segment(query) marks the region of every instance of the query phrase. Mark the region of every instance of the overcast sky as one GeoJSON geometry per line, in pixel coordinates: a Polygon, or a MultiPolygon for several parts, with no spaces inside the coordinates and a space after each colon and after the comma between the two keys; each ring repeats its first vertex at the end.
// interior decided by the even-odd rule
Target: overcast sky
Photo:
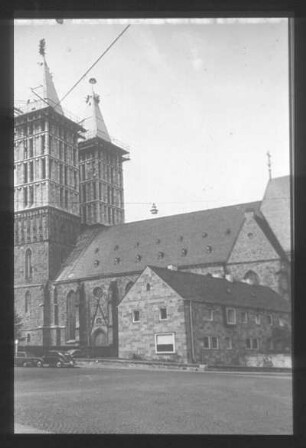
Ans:
{"type": "Polygon", "coordinates": [[[46,38],[46,57],[60,99],[96,60],[129,22],[133,24],[88,75],[63,102],[63,108],[82,118],[86,95],[90,92],[89,77],[97,78],[95,89],[101,99],[100,105],[109,133],[129,146],[131,161],[124,163],[124,175],[126,220],[131,221],[151,218],[150,209],[153,202],[157,204],[160,216],[217,207],[261,199],[268,181],[267,150],[272,154],[272,177],[289,175],[288,21],[284,19],[258,21],[219,20],[189,21],[162,24],[150,21],[96,22],[65,20],[62,25],[52,21],[15,21],[15,101],[24,101],[30,96],[29,88],[39,86],[39,39],[46,38]]]}

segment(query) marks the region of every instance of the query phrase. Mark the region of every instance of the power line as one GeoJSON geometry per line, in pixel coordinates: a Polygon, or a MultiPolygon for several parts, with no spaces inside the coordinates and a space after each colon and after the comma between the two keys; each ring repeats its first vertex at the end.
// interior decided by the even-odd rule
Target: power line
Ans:
{"type": "Polygon", "coordinates": [[[89,72],[101,59],[110,49],[119,39],[127,30],[131,25],[127,25],[127,26],[114,40],[99,57],[90,67],[84,74],[72,87],[62,98],[54,107],[54,108],[58,106],[71,92],[81,81],[89,72]]]}

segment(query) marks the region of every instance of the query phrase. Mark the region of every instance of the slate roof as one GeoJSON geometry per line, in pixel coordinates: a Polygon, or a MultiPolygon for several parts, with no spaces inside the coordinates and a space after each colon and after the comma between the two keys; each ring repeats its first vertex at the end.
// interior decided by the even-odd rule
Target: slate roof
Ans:
{"type": "Polygon", "coordinates": [[[99,99],[98,95],[94,94],[88,96],[87,109],[86,107],[85,117],[82,121],[82,126],[86,129],[85,138],[88,139],[99,137],[106,141],[111,142],[111,138],[110,137],[105,123],[99,106],[99,99]]]}
{"type": "Polygon", "coordinates": [[[184,299],[194,300],[230,306],[244,307],[284,312],[290,312],[290,304],[270,288],[263,286],[248,285],[242,282],[230,282],[226,279],[210,277],[209,275],[203,275],[185,272],[175,271],[163,268],[149,266],[160,278],[180,295],[184,299]]]}
{"type": "Polygon", "coordinates": [[[291,233],[290,210],[290,176],[284,176],[269,180],[260,209],[260,210],[286,253],[290,253],[291,249],[291,233]]]}
{"type": "Polygon", "coordinates": [[[65,264],[56,280],[63,281],[107,275],[140,272],[149,264],[165,267],[171,264],[179,267],[203,264],[212,265],[226,262],[238,235],[244,219],[244,212],[249,208],[259,213],[260,202],[255,202],[237,205],[146,220],[117,225],[106,228],[102,226],[94,229],[94,238],[88,240],[87,246],[82,248],[82,253],[78,255],[78,245],[65,264]]]}
{"type": "Polygon", "coordinates": [[[41,67],[42,84],[37,88],[36,87],[35,91],[37,95],[33,94],[34,101],[30,103],[31,110],[40,109],[46,107],[47,104],[55,109],[59,113],[63,115],[63,111],[61,105],[57,103],[59,103],[59,98],[56,90],[54,84],[48,65],[44,56],[41,56],[41,61],[39,64],[41,67]],[[39,98],[43,99],[44,101],[39,100],[39,98]]]}

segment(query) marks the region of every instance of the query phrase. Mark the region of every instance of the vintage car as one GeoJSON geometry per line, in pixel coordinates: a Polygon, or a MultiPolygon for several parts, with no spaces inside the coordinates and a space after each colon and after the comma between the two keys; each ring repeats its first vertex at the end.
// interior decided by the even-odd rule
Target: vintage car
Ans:
{"type": "Polygon", "coordinates": [[[59,367],[57,368],[64,367],[74,367],[74,361],[67,357],[64,353],[55,351],[49,351],[42,357],[43,363],[43,364],[47,364],[50,367],[59,367]]]}
{"type": "Polygon", "coordinates": [[[26,352],[18,352],[14,357],[14,365],[19,367],[20,366],[27,367],[31,366],[32,367],[43,367],[43,359],[40,357],[38,357],[26,352]]]}

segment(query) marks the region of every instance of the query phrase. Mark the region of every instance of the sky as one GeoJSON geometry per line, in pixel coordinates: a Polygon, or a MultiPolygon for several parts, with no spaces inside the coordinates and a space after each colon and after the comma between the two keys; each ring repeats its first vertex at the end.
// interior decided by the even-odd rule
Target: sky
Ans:
{"type": "Polygon", "coordinates": [[[91,92],[90,77],[96,77],[95,92],[100,95],[101,111],[110,135],[129,147],[130,161],[124,163],[124,179],[126,222],[152,218],[150,211],[152,203],[157,203],[158,217],[253,201],[262,199],[268,181],[267,150],[271,153],[272,177],[288,175],[290,171],[289,128],[288,41],[288,19],[246,19],[112,20],[77,20],[69,19],[60,24],[53,20],[16,20],[14,31],[14,93],[16,105],[30,97],[30,89],[39,85],[39,39],[46,39],[46,57],[59,98],[63,97],[127,25],[132,25],[62,103],[63,108],[82,119],[86,109],[85,98],[91,92]]]}

